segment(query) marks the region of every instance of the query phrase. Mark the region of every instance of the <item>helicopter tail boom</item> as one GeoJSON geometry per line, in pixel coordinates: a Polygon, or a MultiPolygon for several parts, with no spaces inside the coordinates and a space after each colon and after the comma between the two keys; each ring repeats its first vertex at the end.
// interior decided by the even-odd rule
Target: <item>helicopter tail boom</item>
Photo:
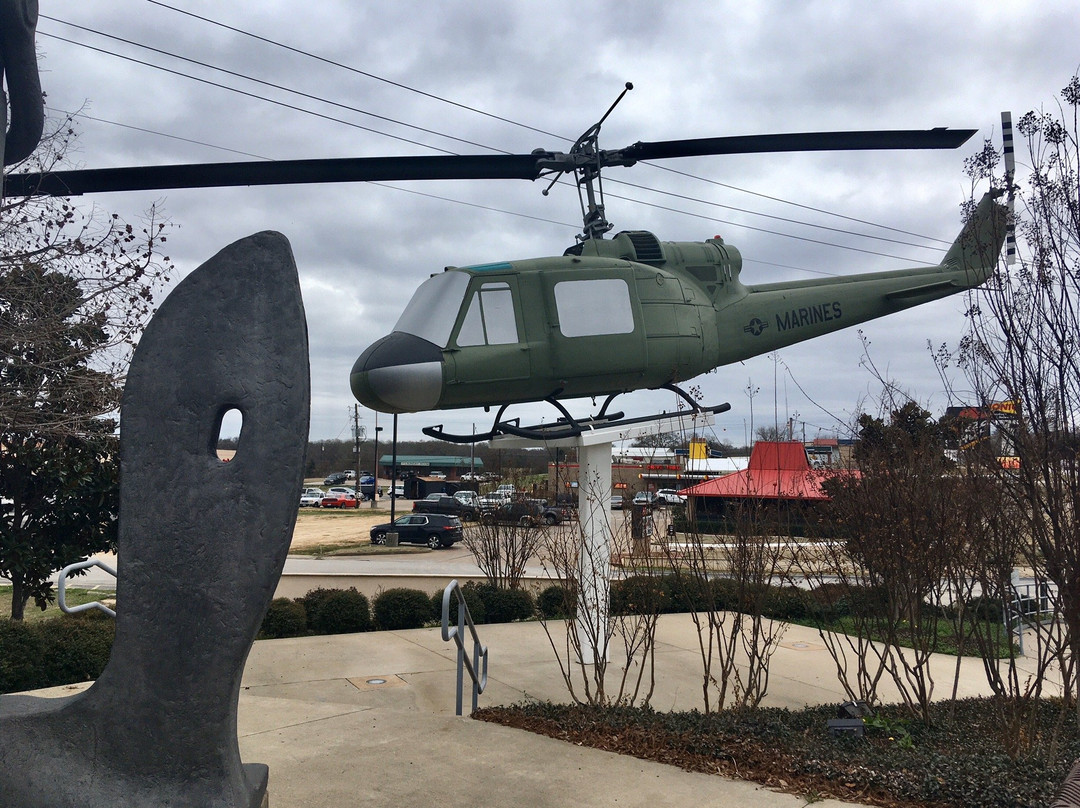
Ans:
{"type": "Polygon", "coordinates": [[[832,278],[747,286],[747,294],[736,305],[748,314],[735,318],[721,318],[720,345],[739,346],[730,354],[722,357],[722,363],[740,360],[967,290],[985,282],[993,272],[1005,238],[1005,208],[994,200],[996,194],[988,193],[982,199],[940,265],[832,278]],[[746,335],[752,336],[748,345],[746,335]]]}
{"type": "Polygon", "coordinates": [[[1007,234],[1007,209],[995,200],[1002,192],[990,191],[983,196],[940,265],[949,270],[969,273],[971,282],[967,286],[976,286],[988,279],[995,267],[1007,234]]]}

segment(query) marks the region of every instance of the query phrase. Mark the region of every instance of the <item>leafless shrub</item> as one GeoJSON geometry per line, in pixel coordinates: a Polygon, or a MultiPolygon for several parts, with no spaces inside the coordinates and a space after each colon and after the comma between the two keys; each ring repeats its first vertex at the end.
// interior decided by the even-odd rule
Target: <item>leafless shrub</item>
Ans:
{"type": "Polygon", "coordinates": [[[551,529],[544,525],[501,524],[483,520],[465,530],[463,544],[473,556],[478,566],[490,583],[499,588],[518,589],[524,577],[529,560],[536,558],[548,540],[551,529]]]}
{"type": "Polygon", "coordinates": [[[662,537],[658,543],[674,583],[673,594],[690,614],[696,628],[703,672],[702,689],[704,711],[709,712],[731,706],[741,710],[758,706],[768,691],[769,663],[783,634],[784,623],[765,617],[766,601],[773,585],[786,580],[791,557],[785,553],[786,537],[778,537],[773,518],[766,518],[767,504],[748,501],[731,522],[731,534],[705,536],[693,525],[679,538],[662,537]]]}
{"type": "MultiPolygon", "coordinates": [[[[1080,706],[1080,519],[1080,230],[1080,141],[1077,122],[1080,109],[1080,79],[1075,75],[1064,89],[1056,112],[1030,112],[1021,117],[1016,128],[1027,145],[1026,159],[1019,160],[1027,175],[1016,177],[1016,223],[1019,239],[1016,265],[1000,264],[993,278],[970,297],[969,331],[955,351],[938,351],[939,361],[958,365],[978,404],[1009,402],[1017,417],[999,420],[997,438],[1004,454],[1016,458],[1012,468],[986,463],[985,472],[995,477],[1001,505],[1016,536],[1019,563],[1037,579],[1049,580],[1057,591],[1056,623],[1033,625],[1039,646],[1039,664],[1032,674],[1038,682],[1048,673],[1042,666],[1043,648],[1053,659],[1052,670],[1063,678],[1066,705],[1080,706]]],[[[968,164],[971,179],[1003,186],[998,153],[989,145],[968,164]]],[[[1009,691],[1017,699],[1039,697],[1037,684],[1028,689],[1007,678],[1009,691]]],[[[989,586],[1005,589],[1002,583],[988,580],[989,586]]]]}

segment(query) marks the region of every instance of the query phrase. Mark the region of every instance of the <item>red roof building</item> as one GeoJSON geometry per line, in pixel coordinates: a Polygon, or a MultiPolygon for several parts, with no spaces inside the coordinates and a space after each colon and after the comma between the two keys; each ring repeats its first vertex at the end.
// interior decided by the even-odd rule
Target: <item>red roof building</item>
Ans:
{"type": "Polygon", "coordinates": [[[737,519],[749,518],[752,506],[772,505],[767,515],[764,507],[758,507],[756,514],[767,520],[769,532],[785,532],[805,529],[807,516],[814,506],[830,500],[822,487],[826,480],[841,474],[858,473],[833,469],[811,469],[804,446],[799,442],[759,442],[754,445],[747,470],[702,482],[680,492],[687,496],[689,521],[703,532],[731,532],[737,519]]]}
{"type": "Polygon", "coordinates": [[[799,442],[759,442],[754,445],[747,469],[726,476],[705,481],[683,491],[688,496],[711,497],[741,497],[783,499],[828,500],[820,486],[827,473],[810,467],[803,444],[799,442]]]}

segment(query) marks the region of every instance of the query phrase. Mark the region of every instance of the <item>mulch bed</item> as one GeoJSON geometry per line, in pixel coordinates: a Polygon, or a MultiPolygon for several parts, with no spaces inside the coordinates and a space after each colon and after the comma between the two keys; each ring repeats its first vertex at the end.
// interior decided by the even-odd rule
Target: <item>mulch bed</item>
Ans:
{"type": "Polygon", "coordinates": [[[882,708],[862,738],[829,736],[825,721],[837,715],[835,706],[800,710],[766,709],[713,713],[660,713],[647,709],[535,703],[479,709],[472,717],[574,743],[680,767],[685,770],[736,777],[811,799],[832,798],[894,808],[1045,806],[1052,802],[1074,761],[1080,756],[1080,733],[1074,712],[1062,717],[1060,704],[1047,701],[1036,725],[1044,728],[1037,748],[1014,760],[1002,752],[999,713],[988,699],[971,699],[935,704],[931,727],[908,720],[901,708],[882,708]],[[1056,744],[1050,744],[1049,732],[1059,726],[1056,744]]]}

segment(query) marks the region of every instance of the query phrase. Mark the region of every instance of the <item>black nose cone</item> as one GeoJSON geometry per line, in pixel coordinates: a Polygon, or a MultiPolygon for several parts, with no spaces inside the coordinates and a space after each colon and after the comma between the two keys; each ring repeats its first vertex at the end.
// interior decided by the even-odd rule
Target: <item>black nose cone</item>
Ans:
{"type": "Polygon", "coordinates": [[[414,335],[403,332],[394,332],[375,342],[364,351],[354,364],[350,377],[351,389],[357,400],[365,406],[378,411],[390,413],[411,412],[435,409],[441,395],[443,379],[442,366],[442,350],[434,344],[414,335]]]}

